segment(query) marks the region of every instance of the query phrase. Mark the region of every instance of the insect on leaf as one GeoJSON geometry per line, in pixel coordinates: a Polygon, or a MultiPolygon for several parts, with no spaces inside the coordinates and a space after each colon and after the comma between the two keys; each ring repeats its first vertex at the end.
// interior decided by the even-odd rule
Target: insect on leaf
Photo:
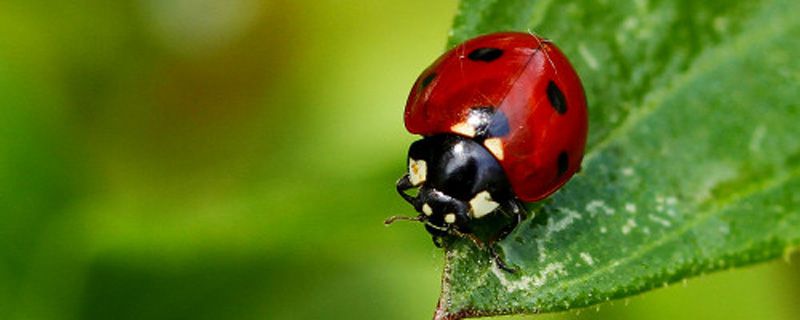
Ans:
{"type": "Polygon", "coordinates": [[[498,269],[485,252],[474,247],[469,241],[459,240],[447,248],[442,292],[435,318],[456,319],[470,316],[551,312],[583,307],[636,294],[699,274],[775,259],[800,243],[800,95],[800,61],[800,21],[794,14],[800,11],[800,2],[790,0],[725,2],[667,1],[598,2],[592,1],[462,0],[449,45],[489,32],[513,30],[533,32],[555,42],[571,60],[583,80],[589,106],[590,134],[581,172],[555,195],[530,207],[536,218],[526,220],[498,245],[507,262],[520,270],[512,274],[498,269]]]}

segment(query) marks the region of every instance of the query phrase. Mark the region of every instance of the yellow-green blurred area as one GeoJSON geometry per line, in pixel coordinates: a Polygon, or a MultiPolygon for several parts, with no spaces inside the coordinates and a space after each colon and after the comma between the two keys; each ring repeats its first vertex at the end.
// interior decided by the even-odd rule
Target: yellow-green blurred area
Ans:
{"type": "MultiPolygon", "coordinates": [[[[31,1],[9,0],[0,2],[0,319],[430,319],[437,299],[442,258],[421,226],[412,224],[382,225],[383,217],[412,211],[394,192],[394,180],[404,171],[406,147],[414,138],[405,131],[401,120],[406,94],[414,78],[442,51],[456,6],[455,1],[263,1],[249,0],[31,1]]],[[[776,262],[749,269],[713,275],[612,305],[581,311],[580,318],[796,319],[800,295],[797,263],[776,262]]],[[[576,318],[574,311],[545,318],[576,318]]]]}

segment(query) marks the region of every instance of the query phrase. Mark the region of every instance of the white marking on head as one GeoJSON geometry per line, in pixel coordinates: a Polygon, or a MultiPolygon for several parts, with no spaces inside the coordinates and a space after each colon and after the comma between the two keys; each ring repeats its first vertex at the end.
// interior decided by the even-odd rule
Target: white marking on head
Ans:
{"type": "Polygon", "coordinates": [[[454,125],[450,128],[451,131],[471,138],[475,136],[476,132],[473,126],[465,122],[461,122],[454,125]]]}
{"type": "Polygon", "coordinates": [[[472,199],[469,202],[471,209],[471,215],[475,218],[480,218],[494,211],[499,205],[498,203],[493,201],[489,192],[487,191],[480,192],[472,199]]]}
{"type": "Polygon", "coordinates": [[[427,163],[423,160],[416,160],[409,158],[409,179],[412,185],[417,186],[421,184],[426,181],[427,169],[427,163]]]}
{"type": "Polygon", "coordinates": [[[449,224],[451,224],[455,222],[456,220],[456,215],[453,213],[449,213],[444,216],[444,221],[449,224]]]}
{"type": "Polygon", "coordinates": [[[504,156],[502,144],[502,142],[500,138],[494,137],[496,138],[491,138],[487,139],[483,142],[484,146],[499,160],[503,160],[504,156]]]}
{"type": "Polygon", "coordinates": [[[424,203],[422,207],[422,209],[423,213],[427,216],[431,216],[433,212],[431,207],[426,203],[424,203]]]}

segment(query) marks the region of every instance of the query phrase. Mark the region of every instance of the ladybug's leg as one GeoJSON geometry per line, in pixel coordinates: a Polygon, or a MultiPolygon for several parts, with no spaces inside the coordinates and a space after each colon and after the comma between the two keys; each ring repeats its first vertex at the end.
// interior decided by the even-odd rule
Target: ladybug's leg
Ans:
{"type": "Polygon", "coordinates": [[[405,191],[413,188],[415,186],[410,182],[409,174],[405,173],[396,183],[396,189],[399,194],[408,202],[414,206],[417,199],[405,193],[405,191]]]}
{"type": "Polygon", "coordinates": [[[494,247],[493,242],[492,245],[489,245],[488,248],[489,253],[492,257],[493,260],[498,267],[503,270],[510,273],[514,273],[518,270],[515,268],[509,267],[503,259],[496,251],[494,247]]]}
{"type": "Polygon", "coordinates": [[[508,204],[511,209],[513,214],[520,214],[524,215],[525,218],[527,218],[527,211],[525,208],[524,204],[522,203],[517,199],[512,199],[514,200],[510,200],[508,204]]]}
{"type": "MultiPolygon", "coordinates": [[[[402,196],[402,198],[412,205],[416,210],[420,210],[420,201],[422,201],[420,196],[414,197],[404,192],[415,187],[410,180],[409,174],[405,173],[396,183],[396,189],[398,193],[402,196]]],[[[399,220],[412,221],[425,222],[427,217],[424,214],[420,213],[420,215],[411,217],[412,216],[393,216],[388,218],[383,222],[387,225],[399,220]]]]}
{"type": "MultiPolygon", "coordinates": [[[[494,247],[494,242],[485,243],[478,237],[471,233],[465,233],[461,232],[456,229],[451,229],[450,232],[459,237],[466,238],[470,239],[479,249],[483,250],[487,250],[490,255],[497,266],[501,269],[510,273],[514,273],[518,270],[508,266],[500,255],[496,251],[494,247]]],[[[436,237],[434,240],[438,248],[442,246],[438,243],[436,243],[436,237]]]]}
{"type": "Polygon", "coordinates": [[[471,233],[468,233],[460,231],[454,228],[452,228],[448,231],[457,237],[466,238],[472,241],[474,245],[480,249],[484,249],[486,245],[485,244],[482,240],[475,235],[471,233]]]}
{"type": "Polygon", "coordinates": [[[503,228],[488,241],[487,247],[491,256],[499,268],[510,273],[518,271],[508,266],[503,259],[497,252],[494,245],[505,238],[528,216],[523,204],[516,199],[512,199],[507,204],[507,206],[510,210],[513,217],[511,222],[503,228]]]}
{"type": "Polygon", "coordinates": [[[516,228],[522,221],[526,219],[528,215],[526,210],[524,206],[518,200],[514,199],[509,201],[507,205],[510,209],[513,216],[512,221],[507,225],[500,230],[492,238],[489,242],[494,243],[502,240],[516,228]]]}

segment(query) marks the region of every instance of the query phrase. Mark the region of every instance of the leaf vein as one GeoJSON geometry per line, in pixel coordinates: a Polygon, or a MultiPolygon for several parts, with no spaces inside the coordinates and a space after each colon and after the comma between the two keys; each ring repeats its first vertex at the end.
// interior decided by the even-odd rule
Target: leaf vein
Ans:
{"type": "Polygon", "coordinates": [[[697,214],[694,219],[683,225],[682,227],[666,233],[659,239],[639,248],[640,249],[624,258],[610,261],[604,266],[582,276],[560,283],[559,287],[554,287],[550,290],[545,290],[541,293],[556,290],[563,286],[569,287],[578,283],[584,282],[597,277],[602,274],[609,272],[616,268],[630,263],[683,234],[691,230],[696,226],[730,207],[755,195],[771,190],[784,184],[800,176],[800,172],[799,168],[795,168],[787,174],[769,179],[736,195],[729,197],[728,201],[720,202],[711,210],[697,214]]]}

